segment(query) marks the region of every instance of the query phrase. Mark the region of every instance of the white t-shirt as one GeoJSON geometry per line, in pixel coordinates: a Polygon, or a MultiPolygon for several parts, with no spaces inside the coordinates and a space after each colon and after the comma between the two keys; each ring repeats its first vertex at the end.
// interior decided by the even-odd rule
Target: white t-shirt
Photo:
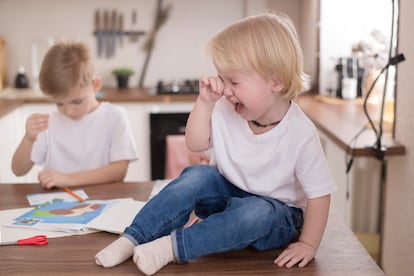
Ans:
{"type": "Polygon", "coordinates": [[[271,130],[259,135],[255,135],[248,126],[248,122],[235,112],[233,107],[224,97],[215,104],[212,117],[212,136],[211,143],[213,156],[212,165],[216,165],[223,176],[236,186],[245,191],[262,196],[274,198],[284,202],[288,205],[304,209],[308,198],[314,198],[333,193],[337,189],[324,155],[317,130],[313,123],[309,120],[296,103],[292,101],[287,113],[279,124],[271,130]]]}
{"type": "Polygon", "coordinates": [[[37,164],[42,165],[46,168],[55,170],[66,173],[76,172],[95,169],[107,165],[112,162],[123,160],[134,161],[138,159],[132,134],[126,114],[122,108],[106,102],[102,102],[97,109],[78,120],[74,120],[64,115],[57,110],[51,113],[49,119],[49,125],[48,129],[38,134],[37,138],[33,146],[31,154],[31,160],[37,164]]]}

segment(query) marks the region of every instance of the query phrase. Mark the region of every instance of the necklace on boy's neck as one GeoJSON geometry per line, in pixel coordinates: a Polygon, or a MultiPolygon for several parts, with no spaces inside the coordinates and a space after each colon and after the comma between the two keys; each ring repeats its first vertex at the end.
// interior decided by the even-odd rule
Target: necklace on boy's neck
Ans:
{"type": "Polygon", "coordinates": [[[255,126],[265,128],[267,127],[276,125],[280,123],[282,121],[280,120],[272,123],[266,124],[262,124],[255,120],[251,120],[251,121],[255,126]]]}

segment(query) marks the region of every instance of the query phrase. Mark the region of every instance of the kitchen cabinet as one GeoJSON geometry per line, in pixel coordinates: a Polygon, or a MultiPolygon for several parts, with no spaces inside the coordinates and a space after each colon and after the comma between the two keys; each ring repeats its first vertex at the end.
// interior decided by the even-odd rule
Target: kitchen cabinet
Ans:
{"type": "Polygon", "coordinates": [[[42,168],[39,166],[35,165],[27,175],[20,177],[16,177],[11,170],[11,163],[12,157],[16,149],[25,133],[25,125],[27,117],[34,113],[44,113],[49,112],[55,108],[55,105],[47,103],[40,104],[25,104],[14,110],[0,119],[0,128],[2,134],[0,138],[0,183],[14,183],[37,182],[37,174],[42,168]]]}
{"type": "Polygon", "coordinates": [[[18,133],[21,132],[16,129],[16,126],[20,123],[21,111],[20,109],[16,109],[8,114],[0,118],[0,174],[0,182],[6,182],[12,179],[16,180],[18,182],[16,178],[11,171],[11,158],[19,142],[17,141],[19,136],[18,133]]]}
{"type": "Polygon", "coordinates": [[[346,169],[349,158],[341,148],[322,132],[320,131],[321,142],[330,168],[338,188],[332,197],[332,206],[341,213],[346,224],[355,232],[364,232],[377,233],[379,221],[379,207],[380,177],[381,173],[380,162],[372,157],[362,157],[354,158],[350,172],[346,174],[346,169]]]}

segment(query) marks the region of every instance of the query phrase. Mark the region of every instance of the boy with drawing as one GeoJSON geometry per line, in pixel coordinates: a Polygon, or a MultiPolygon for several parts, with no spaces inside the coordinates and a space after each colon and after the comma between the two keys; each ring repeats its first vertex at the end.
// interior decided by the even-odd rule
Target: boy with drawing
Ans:
{"type": "Polygon", "coordinates": [[[316,128],[294,101],[295,97],[307,88],[307,76],[303,73],[302,54],[293,25],[286,16],[279,14],[265,14],[247,18],[227,27],[210,40],[208,48],[218,75],[200,79],[200,94],[189,117],[186,128],[186,143],[190,150],[199,152],[210,149],[212,153],[211,165],[199,165],[186,168],[178,178],[172,181],[143,207],[130,226],[126,228],[123,235],[98,253],[95,257],[96,263],[105,267],[118,265],[132,256],[139,270],[148,275],[152,275],[170,262],[183,263],[204,255],[240,249],[250,246],[260,250],[286,247],[274,261],[277,266],[291,267],[297,265],[304,267],[313,259],[322,237],[327,221],[331,195],[336,188],[325,159],[316,128]],[[202,221],[187,228],[183,228],[193,210],[202,221]]]}
{"type": "Polygon", "coordinates": [[[61,41],[54,45],[47,53],[42,64],[39,78],[42,92],[57,106],[57,110],[49,114],[33,114],[26,120],[26,132],[13,157],[12,164],[12,169],[15,175],[20,176],[29,172],[35,163],[44,166],[43,170],[39,172],[38,179],[41,185],[46,188],[84,185],[118,181],[122,181],[126,174],[129,162],[137,159],[134,142],[125,111],[118,107],[107,102],[98,102],[94,93],[100,90],[101,82],[95,75],[89,49],[82,43],[74,41],[61,41]]]}

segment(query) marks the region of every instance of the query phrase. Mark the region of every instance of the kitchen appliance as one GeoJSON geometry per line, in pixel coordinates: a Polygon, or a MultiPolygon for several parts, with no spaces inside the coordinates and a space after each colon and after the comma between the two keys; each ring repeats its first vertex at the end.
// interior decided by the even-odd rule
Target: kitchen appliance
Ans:
{"type": "MultiPolygon", "coordinates": [[[[151,158],[151,179],[154,180],[161,179],[165,179],[166,146],[166,137],[169,135],[185,135],[185,128],[186,124],[189,114],[188,112],[179,112],[177,113],[150,113],[150,128],[151,158]]],[[[183,154],[187,154],[187,152],[183,152],[183,154]]]]}
{"type": "Polygon", "coordinates": [[[16,76],[15,81],[15,88],[21,89],[25,89],[29,87],[29,81],[26,75],[24,67],[20,67],[16,76]]]}
{"type": "Polygon", "coordinates": [[[337,63],[335,67],[335,70],[337,74],[337,82],[336,97],[341,98],[355,98],[350,96],[350,91],[354,90],[355,83],[356,81],[356,97],[362,97],[362,81],[364,73],[364,68],[360,67],[358,59],[351,57],[345,57],[343,58],[339,58],[337,63]]]}
{"type": "Polygon", "coordinates": [[[198,94],[199,92],[199,80],[197,79],[185,79],[180,81],[178,80],[174,80],[169,82],[159,81],[157,84],[157,94],[198,94]]]}

